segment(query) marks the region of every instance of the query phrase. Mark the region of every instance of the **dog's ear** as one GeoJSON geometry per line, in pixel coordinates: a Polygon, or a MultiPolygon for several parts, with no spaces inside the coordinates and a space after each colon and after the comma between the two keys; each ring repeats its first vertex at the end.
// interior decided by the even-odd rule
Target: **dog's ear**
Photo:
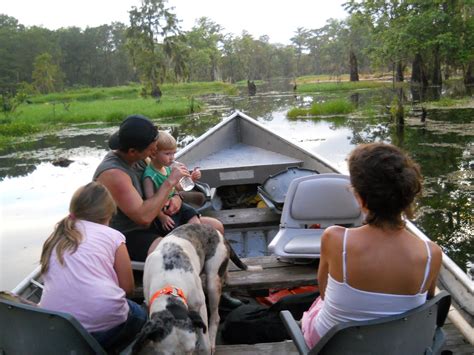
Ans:
{"type": "Polygon", "coordinates": [[[189,317],[191,320],[194,327],[203,329],[203,333],[206,333],[207,331],[207,327],[203,320],[202,319],[199,313],[195,311],[189,311],[188,313],[189,317]]]}
{"type": "Polygon", "coordinates": [[[132,353],[134,354],[141,350],[148,340],[150,340],[154,342],[158,342],[165,338],[171,331],[170,327],[172,323],[170,314],[166,319],[168,324],[163,323],[163,314],[153,313],[151,319],[147,321],[136,338],[135,344],[133,346],[132,353]]]}
{"type": "Polygon", "coordinates": [[[169,299],[166,309],[173,315],[175,319],[179,320],[183,320],[187,318],[187,310],[185,305],[181,302],[177,303],[176,301],[170,301],[169,299]]]}

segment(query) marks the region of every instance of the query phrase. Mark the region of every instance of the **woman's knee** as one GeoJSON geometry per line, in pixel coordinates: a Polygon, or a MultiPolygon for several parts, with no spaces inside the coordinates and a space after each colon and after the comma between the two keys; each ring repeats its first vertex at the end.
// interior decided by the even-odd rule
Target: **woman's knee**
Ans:
{"type": "Polygon", "coordinates": [[[156,248],[163,238],[164,237],[157,237],[151,244],[149,248],[148,247],[147,255],[151,254],[156,248]]]}
{"type": "Polygon", "coordinates": [[[224,235],[224,225],[217,219],[210,217],[201,217],[201,223],[209,225],[218,231],[223,235],[224,235]]]}
{"type": "Polygon", "coordinates": [[[196,215],[192,217],[187,223],[194,224],[201,224],[201,220],[198,215],[196,215]]]}

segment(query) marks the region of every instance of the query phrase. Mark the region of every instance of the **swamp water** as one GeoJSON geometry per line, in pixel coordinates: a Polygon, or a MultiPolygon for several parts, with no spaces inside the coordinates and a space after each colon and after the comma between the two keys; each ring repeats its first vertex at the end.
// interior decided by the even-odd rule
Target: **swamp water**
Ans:
{"type": "MultiPolygon", "coordinates": [[[[380,141],[391,142],[407,150],[420,165],[425,178],[424,193],[420,201],[415,223],[430,237],[439,243],[452,259],[465,271],[467,261],[472,261],[474,253],[472,204],[474,108],[429,110],[424,123],[417,114],[407,115],[404,129],[396,129],[384,107],[390,105],[392,94],[390,90],[360,90],[356,92],[330,93],[294,94],[289,83],[283,81],[274,83],[269,87],[258,87],[257,95],[249,97],[246,92],[239,96],[209,96],[204,99],[208,105],[206,112],[187,117],[178,125],[162,125],[178,137],[178,142],[182,147],[206,131],[237,108],[286,138],[326,158],[342,171],[347,172],[345,159],[354,146],[361,143],[380,141]],[[343,116],[328,116],[315,119],[286,119],[286,113],[293,106],[307,107],[314,101],[328,100],[337,97],[345,97],[364,109],[362,113],[343,116]]],[[[0,195],[1,201],[0,244],[0,290],[12,288],[38,265],[41,247],[56,222],[67,214],[68,204],[72,194],[79,186],[89,182],[96,167],[107,151],[106,138],[118,128],[99,124],[75,125],[54,135],[40,136],[21,145],[16,151],[0,156],[0,195]],[[54,166],[52,162],[60,157],[74,161],[67,167],[54,166]]],[[[440,95],[454,95],[447,89],[440,95]]],[[[407,92],[407,100],[415,96],[407,92]]]]}

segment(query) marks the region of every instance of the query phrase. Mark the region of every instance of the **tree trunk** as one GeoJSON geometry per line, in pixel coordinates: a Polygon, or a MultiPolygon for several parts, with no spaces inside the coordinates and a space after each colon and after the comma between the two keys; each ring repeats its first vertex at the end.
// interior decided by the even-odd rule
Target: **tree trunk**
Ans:
{"type": "Polygon", "coordinates": [[[351,49],[350,54],[350,80],[351,82],[355,81],[359,81],[358,68],[357,59],[353,51],[351,49]]]}
{"type": "Polygon", "coordinates": [[[398,61],[396,65],[396,74],[395,81],[398,82],[403,82],[404,80],[404,67],[405,67],[402,62],[403,61],[398,61]]]}
{"type": "Polygon", "coordinates": [[[467,69],[464,74],[464,84],[467,85],[474,85],[474,62],[470,62],[467,68],[467,69]]]}
{"type": "Polygon", "coordinates": [[[151,86],[151,91],[150,95],[155,98],[160,98],[162,95],[162,93],[158,85],[158,83],[156,71],[154,67],[151,72],[150,82],[151,86]]]}
{"type": "Polygon", "coordinates": [[[434,61],[433,66],[432,81],[432,85],[439,86],[443,85],[442,84],[441,66],[440,59],[439,49],[439,45],[436,45],[434,52],[434,61]]]}
{"type": "Polygon", "coordinates": [[[412,71],[411,82],[414,83],[420,84],[423,86],[427,86],[428,82],[422,59],[421,54],[417,53],[414,60],[412,64],[412,71]]]}

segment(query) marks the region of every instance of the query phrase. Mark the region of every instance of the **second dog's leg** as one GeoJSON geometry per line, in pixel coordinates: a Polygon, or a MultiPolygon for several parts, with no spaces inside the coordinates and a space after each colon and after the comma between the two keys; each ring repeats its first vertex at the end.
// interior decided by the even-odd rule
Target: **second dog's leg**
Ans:
{"type": "Polygon", "coordinates": [[[222,290],[222,284],[220,276],[216,274],[214,275],[207,275],[207,292],[209,307],[209,338],[213,354],[215,352],[216,342],[216,338],[218,327],[220,321],[219,310],[219,303],[222,290]]]}

